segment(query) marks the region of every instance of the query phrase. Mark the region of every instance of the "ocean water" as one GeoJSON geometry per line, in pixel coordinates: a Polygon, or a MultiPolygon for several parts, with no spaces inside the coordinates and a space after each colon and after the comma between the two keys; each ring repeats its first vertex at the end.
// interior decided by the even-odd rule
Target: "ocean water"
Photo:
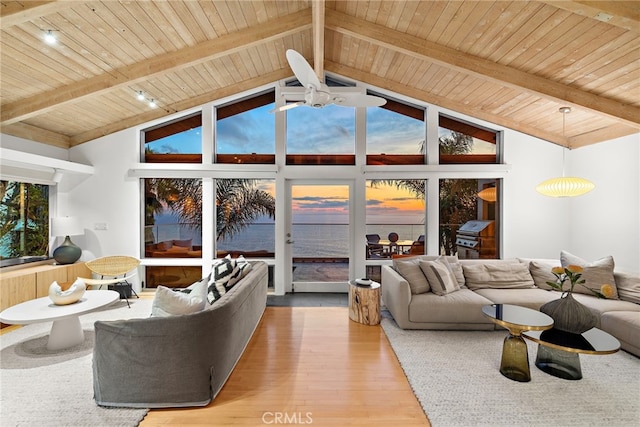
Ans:
{"type": "MultiPolygon", "coordinates": [[[[293,224],[291,238],[294,242],[293,255],[297,257],[348,257],[349,245],[349,232],[347,224],[293,224]]],[[[248,251],[265,250],[269,252],[275,252],[275,224],[252,224],[230,239],[223,239],[217,242],[217,250],[227,250],[248,251]]],[[[367,234],[378,234],[385,240],[390,232],[398,232],[400,240],[416,240],[420,234],[424,234],[424,225],[418,224],[409,225],[405,224],[378,224],[374,225],[367,225],[367,234]]],[[[154,227],[154,232],[157,237],[156,241],[176,239],[193,239],[193,245],[201,245],[201,236],[189,228],[175,224],[166,224],[154,227]]],[[[361,244],[366,245],[365,240],[361,244]]]]}

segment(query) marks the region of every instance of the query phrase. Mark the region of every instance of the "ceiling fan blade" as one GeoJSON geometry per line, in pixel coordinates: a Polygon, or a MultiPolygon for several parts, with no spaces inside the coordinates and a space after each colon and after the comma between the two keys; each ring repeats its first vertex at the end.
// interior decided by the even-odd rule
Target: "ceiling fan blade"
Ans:
{"type": "Polygon", "coordinates": [[[294,50],[288,49],[286,52],[286,56],[290,66],[296,77],[305,88],[313,87],[317,89],[321,89],[321,83],[311,66],[301,54],[294,50]]]}
{"type": "Polygon", "coordinates": [[[378,107],[386,104],[386,99],[379,97],[375,96],[356,93],[343,93],[334,96],[333,103],[337,105],[343,106],[356,107],[378,107]]]}
{"type": "Polygon", "coordinates": [[[303,101],[297,101],[299,102],[289,103],[273,109],[268,112],[272,113],[284,111],[301,106],[305,104],[305,102],[303,101]]]}

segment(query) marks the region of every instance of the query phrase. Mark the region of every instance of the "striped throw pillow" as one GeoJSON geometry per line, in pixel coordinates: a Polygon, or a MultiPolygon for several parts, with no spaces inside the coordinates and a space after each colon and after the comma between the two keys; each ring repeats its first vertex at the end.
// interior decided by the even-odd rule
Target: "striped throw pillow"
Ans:
{"type": "Polygon", "coordinates": [[[425,261],[421,260],[419,263],[421,269],[425,275],[429,283],[432,292],[442,296],[460,289],[458,282],[448,265],[439,260],[429,261],[425,261]]]}

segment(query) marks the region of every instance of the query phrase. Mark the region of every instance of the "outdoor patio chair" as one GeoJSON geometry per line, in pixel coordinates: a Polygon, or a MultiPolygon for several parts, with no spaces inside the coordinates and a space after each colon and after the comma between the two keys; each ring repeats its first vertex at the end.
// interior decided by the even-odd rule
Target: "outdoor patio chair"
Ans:
{"type": "Polygon", "coordinates": [[[383,245],[379,244],[380,238],[380,234],[366,234],[367,242],[367,258],[374,258],[383,256],[383,249],[384,249],[383,245]]]}
{"type": "Polygon", "coordinates": [[[86,285],[97,286],[101,288],[104,284],[119,292],[121,298],[126,300],[128,307],[130,307],[128,299],[132,293],[138,298],[140,298],[134,290],[129,280],[137,274],[137,268],[140,263],[139,259],[127,256],[106,256],[89,261],[85,263],[86,267],[101,278],[97,279],[91,278],[80,278],[86,285]]]}

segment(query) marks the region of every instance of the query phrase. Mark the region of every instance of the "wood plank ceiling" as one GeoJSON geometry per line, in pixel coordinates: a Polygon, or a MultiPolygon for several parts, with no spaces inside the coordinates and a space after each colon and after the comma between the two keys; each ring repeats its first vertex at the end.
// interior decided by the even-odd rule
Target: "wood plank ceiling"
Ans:
{"type": "Polygon", "coordinates": [[[284,54],[289,47],[301,52],[320,72],[327,71],[520,131],[573,149],[640,131],[640,2],[636,1],[297,1],[14,1],[2,0],[0,12],[0,109],[0,132],[62,147],[74,146],[107,134],[250,89],[293,77],[284,54]],[[567,117],[564,133],[559,107],[571,106],[574,112],[567,117]],[[44,44],[43,37],[49,29],[59,39],[55,45],[44,44]],[[135,98],[140,91],[159,106],[154,109],[135,98]]]}

